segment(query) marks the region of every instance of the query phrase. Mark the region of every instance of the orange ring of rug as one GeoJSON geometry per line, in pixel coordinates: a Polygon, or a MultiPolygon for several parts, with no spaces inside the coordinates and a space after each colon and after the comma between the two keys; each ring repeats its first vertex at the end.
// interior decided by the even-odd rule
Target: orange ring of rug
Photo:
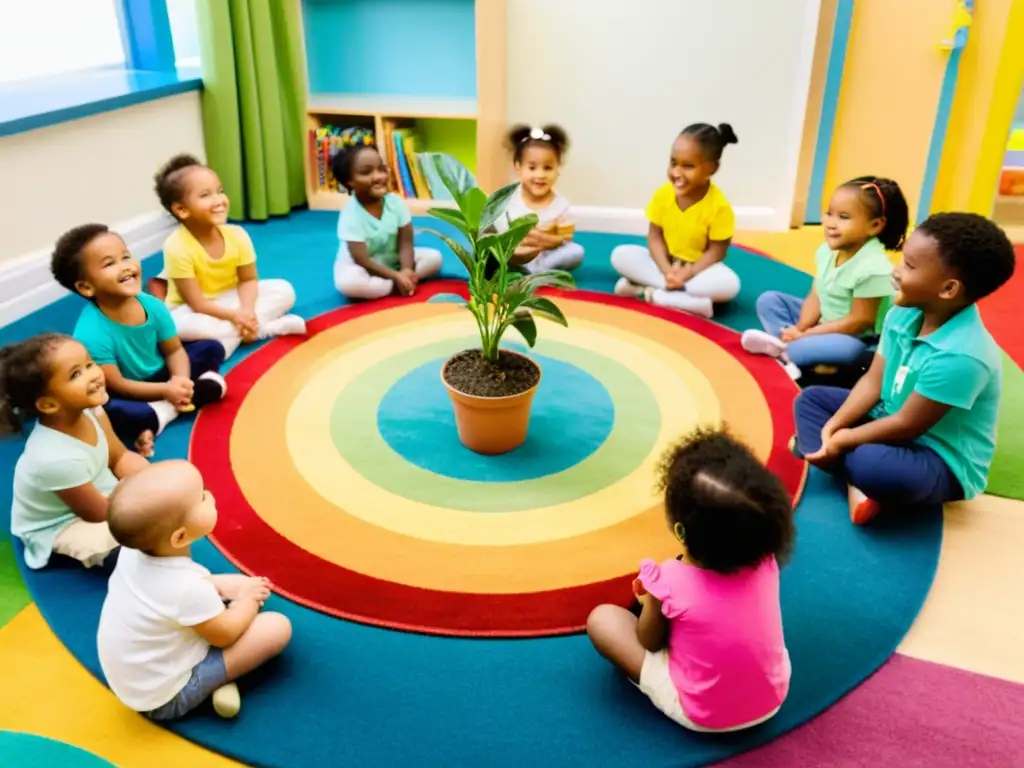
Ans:
{"type": "MultiPolygon", "coordinates": [[[[330,562],[280,535],[255,512],[247,499],[257,500],[261,509],[305,510],[311,501],[294,480],[281,478],[281,470],[294,472],[289,457],[257,452],[259,466],[274,468],[256,497],[248,486],[243,490],[230,471],[231,430],[242,401],[260,376],[281,359],[339,338],[327,333],[323,341],[278,340],[244,360],[229,376],[233,398],[201,415],[193,432],[191,454],[220,503],[222,518],[213,541],[241,569],[269,576],[281,594],[328,613],[372,624],[444,634],[517,636],[560,633],[579,630],[589,608],[603,600],[628,600],[628,584],[639,556],[670,556],[673,545],[659,507],[653,507],[624,522],[601,531],[593,540],[572,539],[575,558],[586,560],[588,553],[607,550],[633,552],[619,560],[620,575],[563,589],[515,584],[515,594],[477,594],[404,585],[330,562]]],[[[792,430],[791,401],[795,388],[776,363],[742,354],[735,332],[696,318],[600,294],[577,292],[569,300],[581,317],[601,318],[603,304],[635,311],[615,314],[625,317],[646,317],[663,333],[673,325],[684,326],[707,338],[703,342],[733,354],[750,375],[739,377],[733,365],[729,389],[741,378],[756,380],[766,389],[774,426],[768,463],[780,476],[796,499],[806,470],[784,447],[792,430]]],[[[563,556],[560,573],[565,574],[564,556],[555,554],[558,542],[533,545],[528,556],[522,547],[461,547],[443,544],[446,557],[467,557],[473,551],[484,574],[499,571],[497,558],[505,558],[503,586],[512,572],[529,570],[563,556]]],[[[422,575],[437,559],[424,560],[424,551],[435,545],[412,538],[393,535],[369,562],[412,560],[411,570],[422,575]]],[[[360,325],[349,325],[361,317],[409,305],[410,300],[390,299],[368,305],[344,308],[310,322],[313,332],[339,325],[358,330],[360,325]]],[[[764,399],[758,391],[758,397],[725,398],[722,415],[743,434],[764,399]]],[[[346,516],[348,553],[370,549],[368,536],[380,536],[380,529],[346,516]]],[[[412,303],[443,291],[464,291],[464,284],[436,284],[420,291],[412,303]]],[[[284,408],[305,382],[299,380],[278,398],[284,408]]],[[[277,443],[262,432],[251,442],[263,449],[277,443]]],[[[275,419],[262,418],[264,426],[275,419]]]]}

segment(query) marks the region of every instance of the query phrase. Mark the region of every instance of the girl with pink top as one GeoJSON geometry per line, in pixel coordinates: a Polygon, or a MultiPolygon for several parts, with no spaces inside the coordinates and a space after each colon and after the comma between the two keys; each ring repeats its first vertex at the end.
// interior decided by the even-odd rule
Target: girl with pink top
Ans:
{"type": "Polygon", "coordinates": [[[724,429],[694,431],[666,454],[659,474],[669,523],[683,554],[660,564],[644,559],[633,589],[641,605],[639,618],[625,608],[607,604],[596,607],[588,617],[587,634],[598,652],[622,670],[665,715],[688,729],[707,732],[735,731],[765,722],[777,713],[788,693],[791,669],[783,634],[779,592],[779,564],[788,554],[795,535],[791,501],[780,480],[724,429]]]}

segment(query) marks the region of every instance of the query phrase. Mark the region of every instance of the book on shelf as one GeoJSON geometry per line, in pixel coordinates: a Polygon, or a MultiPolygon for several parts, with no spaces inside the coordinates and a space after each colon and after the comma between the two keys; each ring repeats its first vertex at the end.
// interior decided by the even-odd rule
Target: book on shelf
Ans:
{"type": "Polygon", "coordinates": [[[374,136],[368,130],[353,126],[341,126],[325,125],[309,131],[311,174],[318,192],[344,192],[331,171],[331,161],[335,153],[348,146],[365,141],[367,136],[373,136],[373,141],[389,170],[389,185],[392,191],[408,199],[437,200],[449,201],[453,198],[433,168],[433,163],[424,161],[431,153],[417,152],[418,138],[413,129],[399,126],[395,121],[386,119],[382,121],[383,136],[374,136]]]}

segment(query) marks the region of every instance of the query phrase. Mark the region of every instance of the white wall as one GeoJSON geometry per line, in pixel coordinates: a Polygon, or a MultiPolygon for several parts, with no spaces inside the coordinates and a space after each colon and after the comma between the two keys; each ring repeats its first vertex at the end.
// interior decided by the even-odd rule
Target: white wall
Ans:
{"type": "Polygon", "coordinates": [[[200,93],[189,92],[0,139],[0,326],[59,297],[64,292],[56,287],[48,273],[48,256],[56,239],[67,229],[86,222],[106,223],[122,234],[140,258],[158,250],[163,238],[170,230],[171,219],[162,210],[153,190],[153,176],[159,166],[177,152],[188,152],[204,157],[200,93]]]}
{"type": "MultiPolygon", "coordinates": [[[[732,123],[741,143],[727,148],[716,180],[736,206],[740,227],[782,229],[789,225],[816,34],[819,0],[714,0],[508,0],[508,117],[511,122],[558,122],[569,132],[572,145],[559,187],[574,205],[625,208],[636,218],[658,184],[665,180],[671,141],[690,122],[732,123]]],[[[622,220],[626,210],[607,213],[622,220]]]]}

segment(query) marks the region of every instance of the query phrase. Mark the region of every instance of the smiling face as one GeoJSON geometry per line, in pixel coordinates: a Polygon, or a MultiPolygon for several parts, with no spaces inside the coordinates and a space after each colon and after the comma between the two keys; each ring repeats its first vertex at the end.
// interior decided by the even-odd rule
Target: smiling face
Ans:
{"type": "Polygon", "coordinates": [[[49,350],[48,357],[50,376],[45,392],[36,401],[36,408],[43,416],[55,416],[63,412],[77,412],[105,405],[110,400],[106,390],[104,374],[91,358],[83,345],[76,341],[68,339],[56,344],[49,350]]]}
{"type": "Polygon", "coordinates": [[[688,195],[700,192],[707,187],[713,174],[718,170],[718,163],[707,160],[699,143],[691,135],[681,134],[673,143],[668,171],[668,178],[673,185],[677,195],[688,195]]]}
{"type": "Polygon", "coordinates": [[[941,257],[938,241],[920,230],[916,230],[907,240],[903,247],[901,264],[894,269],[893,280],[896,291],[894,302],[897,306],[914,307],[927,311],[954,302],[958,304],[966,304],[963,285],[956,273],[941,257]]]}
{"type": "Polygon", "coordinates": [[[554,149],[549,145],[542,143],[531,143],[522,150],[519,160],[515,164],[515,170],[521,182],[523,193],[530,199],[540,201],[547,199],[552,193],[558,177],[559,165],[558,157],[554,149]]]}
{"type": "Polygon", "coordinates": [[[389,174],[388,169],[377,149],[371,146],[356,149],[351,161],[347,186],[358,199],[365,201],[382,200],[389,192],[389,174]]]}
{"type": "Polygon", "coordinates": [[[211,226],[218,226],[226,224],[229,210],[229,202],[219,178],[212,169],[199,165],[186,167],[176,173],[183,174],[181,181],[182,194],[180,200],[171,206],[173,214],[182,222],[211,226]]]}
{"type": "Polygon", "coordinates": [[[122,238],[114,233],[106,232],[95,237],[83,247],[80,254],[82,279],[74,284],[79,293],[88,298],[117,298],[138,295],[141,291],[141,265],[129,252],[122,238]]]}
{"type": "Polygon", "coordinates": [[[868,206],[862,190],[854,187],[845,186],[839,188],[833,193],[823,217],[823,225],[827,244],[831,250],[855,250],[883,230],[886,219],[875,216],[868,206]]]}

